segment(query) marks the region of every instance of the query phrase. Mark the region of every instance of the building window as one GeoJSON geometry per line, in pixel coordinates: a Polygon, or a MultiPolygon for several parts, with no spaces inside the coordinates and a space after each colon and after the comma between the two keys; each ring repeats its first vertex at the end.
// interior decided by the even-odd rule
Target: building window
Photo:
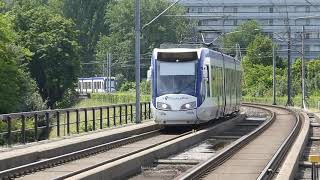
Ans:
{"type": "Polygon", "coordinates": [[[189,10],[189,12],[194,13],[192,12],[196,12],[196,8],[194,7],[190,7],[189,10]]]}
{"type": "Polygon", "coordinates": [[[236,26],[238,25],[238,21],[237,20],[233,20],[233,25],[236,26]]]}
{"type": "Polygon", "coordinates": [[[273,7],[269,7],[269,13],[273,13],[273,7]]]}
{"type": "Polygon", "coordinates": [[[273,37],[273,33],[271,32],[265,32],[263,33],[266,37],[267,36],[272,39],[273,37]]]}
{"type": "Polygon", "coordinates": [[[310,13],[310,6],[306,6],[306,12],[309,13],[310,13]]]}
{"type": "Polygon", "coordinates": [[[269,19],[268,21],[268,25],[273,25],[273,19],[269,19]]]}
{"type": "Polygon", "coordinates": [[[305,13],[305,12],[309,13],[310,11],[310,6],[296,6],[295,8],[295,12],[300,12],[305,13]]]}
{"type": "Polygon", "coordinates": [[[227,13],[237,13],[238,10],[237,7],[224,7],[224,12],[227,13]]]}
{"type": "Polygon", "coordinates": [[[235,6],[233,9],[233,13],[237,13],[238,11],[238,10],[235,6]]]}
{"type": "Polygon", "coordinates": [[[294,35],[294,37],[298,39],[299,38],[301,38],[301,32],[295,32],[294,35]]]}
{"type": "Polygon", "coordinates": [[[232,25],[236,26],[237,24],[237,20],[229,20],[231,19],[227,20],[224,21],[224,25],[232,25]]]}
{"type": "Polygon", "coordinates": [[[310,39],[311,37],[311,33],[305,33],[305,39],[310,39]]]}
{"type": "Polygon", "coordinates": [[[200,6],[198,9],[198,13],[201,13],[202,12],[202,8],[200,6]]]}
{"type": "Polygon", "coordinates": [[[208,25],[208,20],[202,20],[201,23],[202,26],[208,25]]]}
{"type": "Polygon", "coordinates": [[[310,19],[298,19],[295,21],[295,25],[302,25],[300,26],[305,25],[310,25],[310,19]]]}
{"type": "Polygon", "coordinates": [[[310,49],[310,45],[305,45],[304,50],[306,51],[310,51],[311,47],[310,49]]]}
{"type": "Polygon", "coordinates": [[[271,6],[263,6],[259,7],[259,12],[264,13],[273,13],[274,11],[273,7],[271,6]]]}
{"type": "Polygon", "coordinates": [[[310,19],[306,19],[306,25],[310,25],[310,19]]]}

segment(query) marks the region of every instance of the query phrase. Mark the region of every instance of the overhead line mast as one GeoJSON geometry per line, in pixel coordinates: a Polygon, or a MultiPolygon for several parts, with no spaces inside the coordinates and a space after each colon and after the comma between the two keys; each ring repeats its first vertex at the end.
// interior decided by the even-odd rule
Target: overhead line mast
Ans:
{"type": "Polygon", "coordinates": [[[135,116],[136,120],[135,119],[136,123],[140,123],[141,122],[140,115],[140,38],[141,34],[140,25],[140,0],[135,0],[135,71],[136,89],[136,112],[135,116]]]}

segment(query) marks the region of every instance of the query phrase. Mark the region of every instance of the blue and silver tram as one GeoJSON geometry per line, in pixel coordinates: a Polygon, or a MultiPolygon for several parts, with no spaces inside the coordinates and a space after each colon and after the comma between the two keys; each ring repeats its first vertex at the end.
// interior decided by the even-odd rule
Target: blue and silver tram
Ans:
{"type": "Polygon", "coordinates": [[[241,92],[240,88],[241,76],[240,62],[234,58],[225,54],[205,48],[196,49],[174,48],[172,49],[154,49],[152,57],[151,67],[152,93],[152,107],[154,116],[156,123],[168,125],[197,124],[205,122],[239,111],[240,105],[241,92]]]}
{"type": "Polygon", "coordinates": [[[87,78],[78,78],[78,86],[76,90],[81,94],[96,93],[115,92],[116,90],[116,83],[117,85],[116,78],[114,77],[91,77],[87,78]]]}

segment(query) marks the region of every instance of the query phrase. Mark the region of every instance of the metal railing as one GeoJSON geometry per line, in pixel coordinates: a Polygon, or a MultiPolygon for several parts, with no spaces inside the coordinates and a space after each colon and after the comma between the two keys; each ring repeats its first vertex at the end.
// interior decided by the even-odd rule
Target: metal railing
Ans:
{"type": "MultiPolygon", "coordinates": [[[[68,136],[72,134],[79,134],[85,132],[96,131],[94,130],[119,126],[135,122],[135,103],[129,104],[120,104],[105,106],[81,108],[75,108],[25,112],[0,115],[0,146],[16,144],[23,144],[64,136],[68,136]]],[[[140,113],[141,120],[151,119],[150,102],[142,102],[140,105],[141,112],[140,113]]]]}

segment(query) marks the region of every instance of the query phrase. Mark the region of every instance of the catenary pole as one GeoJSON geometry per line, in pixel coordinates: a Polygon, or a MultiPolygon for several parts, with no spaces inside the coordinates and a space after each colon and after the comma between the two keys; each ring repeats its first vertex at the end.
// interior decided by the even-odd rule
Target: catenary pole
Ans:
{"type": "Polygon", "coordinates": [[[106,74],[107,78],[107,82],[105,83],[107,83],[106,88],[107,88],[107,92],[110,93],[109,82],[109,76],[110,78],[109,74],[109,70],[110,62],[109,64],[110,58],[110,53],[107,53],[107,76],[106,74]]]}
{"type": "MultiPolygon", "coordinates": [[[[108,59],[109,63],[107,64],[109,64],[108,73],[109,73],[108,77],[108,81],[109,85],[108,83],[109,91],[110,93],[112,91],[111,86],[111,81],[112,83],[111,78],[111,67],[112,59],[112,55],[113,54],[109,53],[109,58],[108,59]]],[[[115,84],[115,81],[114,82],[115,84]]]]}
{"type": "Polygon", "coordinates": [[[287,83],[287,95],[288,97],[287,102],[287,106],[292,106],[293,104],[292,105],[291,92],[291,29],[288,21],[288,26],[289,26],[288,29],[288,70],[287,74],[288,72],[287,83]]]}
{"type": "Polygon", "coordinates": [[[302,32],[301,37],[302,39],[301,43],[302,41],[301,57],[301,81],[302,83],[301,82],[302,90],[302,108],[306,109],[305,98],[305,72],[304,55],[304,44],[305,28],[306,27],[302,26],[302,32]]]}
{"type": "Polygon", "coordinates": [[[140,0],[135,0],[135,71],[136,89],[136,113],[135,115],[136,119],[136,123],[140,123],[141,122],[140,115],[140,32],[141,34],[140,27],[140,0]]]}
{"type": "Polygon", "coordinates": [[[275,45],[272,45],[272,52],[273,56],[272,54],[273,60],[273,105],[276,105],[276,64],[275,49],[275,45]]]}

